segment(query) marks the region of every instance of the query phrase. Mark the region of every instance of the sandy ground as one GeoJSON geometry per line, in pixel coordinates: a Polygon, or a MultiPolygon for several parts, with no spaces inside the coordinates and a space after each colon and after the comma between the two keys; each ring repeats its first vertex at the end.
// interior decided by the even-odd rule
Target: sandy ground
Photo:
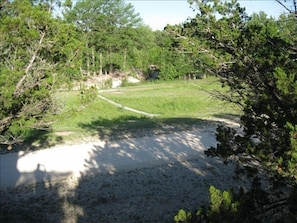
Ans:
{"type": "Polygon", "coordinates": [[[208,189],[211,184],[222,190],[231,188],[248,187],[248,180],[234,178],[233,165],[225,166],[220,159],[206,157],[204,153],[205,149],[216,144],[214,132],[215,126],[206,127],[156,136],[151,136],[107,142],[97,141],[74,145],[66,145],[30,153],[6,154],[0,156],[0,182],[1,192],[0,205],[1,209],[0,222],[56,222],[67,222],[71,223],[86,222],[90,223],[94,222],[128,222],[174,222],[173,218],[179,209],[194,210],[203,205],[207,205],[208,197],[208,189]]]}

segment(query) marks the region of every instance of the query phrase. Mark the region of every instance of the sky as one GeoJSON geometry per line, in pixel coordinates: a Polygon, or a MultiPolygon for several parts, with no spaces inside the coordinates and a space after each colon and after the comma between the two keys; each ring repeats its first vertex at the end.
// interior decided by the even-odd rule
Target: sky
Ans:
{"type": "MultiPolygon", "coordinates": [[[[196,13],[190,7],[189,3],[185,0],[126,0],[126,3],[130,3],[134,6],[135,12],[139,13],[141,18],[143,19],[143,22],[154,30],[162,30],[168,24],[172,25],[181,23],[185,21],[189,17],[194,17],[196,13]]],[[[286,11],[280,4],[273,0],[238,0],[241,6],[245,7],[249,15],[255,12],[263,11],[270,16],[278,17],[282,13],[286,11]]]]}

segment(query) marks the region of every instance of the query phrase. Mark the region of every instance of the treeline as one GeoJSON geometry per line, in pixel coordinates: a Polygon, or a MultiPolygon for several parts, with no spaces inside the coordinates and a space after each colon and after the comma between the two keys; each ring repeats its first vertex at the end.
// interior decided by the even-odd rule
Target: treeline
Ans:
{"type": "Polygon", "coordinates": [[[167,79],[177,78],[187,72],[196,70],[186,54],[177,50],[174,45],[175,37],[169,32],[153,31],[142,23],[140,16],[135,12],[131,4],[127,4],[122,0],[87,0],[79,1],[74,5],[71,0],[60,1],[56,0],[15,0],[11,1],[1,0],[0,11],[0,86],[0,144],[10,145],[20,142],[35,131],[48,129],[50,125],[44,118],[55,113],[55,106],[51,98],[53,91],[60,87],[62,83],[70,83],[74,80],[79,80],[91,75],[100,75],[105,73],[112,72],[116,69],[123,71],[147,72],[149,65],[155,65],[161,72],[158,78],[167,79]]]}

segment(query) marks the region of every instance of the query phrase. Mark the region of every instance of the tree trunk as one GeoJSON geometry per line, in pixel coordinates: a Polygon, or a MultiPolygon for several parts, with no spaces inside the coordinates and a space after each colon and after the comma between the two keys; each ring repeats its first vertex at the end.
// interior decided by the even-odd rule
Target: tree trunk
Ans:
{"type": "Polygon", "coordinates": [[[95,56],[95,52],[93,51],[95,51],[93,47],[92,50],[92,61],[93,71],[93,75],[96,75],[96,69],[95,56]]]}
{"type": "Polygon", "coordinates": [[[126,68],[127,52],[127,48],[125,48],[124,51],[123,65],[123,67],[124,71],[126,68]]]}
{"type": "Polygon", "coordinates": [[[99,75],[102,75],[103,71],[102,72],[103,68],[103,63],[102,56],[102,52],[100,52],[99,55],[99,75]]]}
{"type": "Polygon", "coordinates": [[[87,52],[87,56],[86,60],[87,58],[86,64],[87,62],[86,66],[87,64],[87,76],[90,76],[90,57],[89,59],[90,55],[88,48],[88,46],[86,43],[87,52]]]}

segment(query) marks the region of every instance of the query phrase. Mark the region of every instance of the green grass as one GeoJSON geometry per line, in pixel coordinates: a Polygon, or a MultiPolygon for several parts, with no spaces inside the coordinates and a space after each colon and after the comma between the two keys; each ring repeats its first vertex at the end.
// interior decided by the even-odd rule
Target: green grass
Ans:
{"type": "Polygon", "coordinates": [[[239,114],[239,110],[231,104],[226,104],[211,96],[210,92],[214,90],[222,90],[219,82],[214,78],[189,81],[149,82],[115,89],[100,90],[100,94],[114,101],[129,107],[150,113],[158,114],[159,116],[151,118],[119,108],[104,101],[100,98],[96,97],[97,93],[86,91],[82,95],[80,91],[62,91],[57,93],[54,97],[59,106],[59,114],[53,117],[52,132],[47,135],[49,141],[74,141],[81,140],[87,137],[98,137],[101,139],[108,139],[120,137],[129,137],[138,136],[146,131],[155,134],[166,132],[167,126],[174,126],[175,131],[178,127],[185,128],[189,128],[198,124],[211,124],[202,120],[218,117],[235,117],[239,114]]]}
{"type": "Polygon", "coordinates": [[[149,83],[139,86],[121,88],[116,90],[106,91],[100,94],[106,97],[124,105],[150,113],[158,114],[165,118],[177,117],[208,118],[218,115],[229,114],[238,114],[238,110],[232,105],[221,101],[211,96],[210,92],[214,90],[222,90],[219,82],[214,78],[189,81],[177,81],[163,82],[149,83]]]}

